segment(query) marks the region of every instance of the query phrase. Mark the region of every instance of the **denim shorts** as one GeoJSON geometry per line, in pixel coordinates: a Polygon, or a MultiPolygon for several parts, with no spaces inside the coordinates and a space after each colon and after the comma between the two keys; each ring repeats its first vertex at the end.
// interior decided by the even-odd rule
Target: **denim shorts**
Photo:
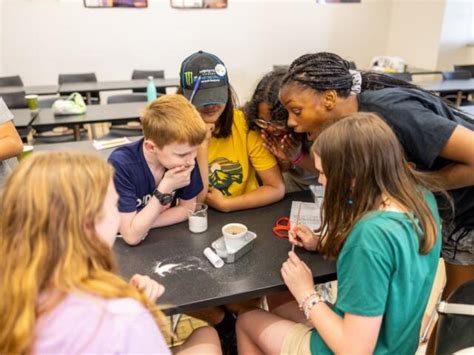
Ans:
{"type": "Polygon", "coordinates": [[[448,224],[443,224],[443,238],[442,255],[445,262],[457,265],[474,265],[474,229],[457,226],[452,223],[448,224]]]}

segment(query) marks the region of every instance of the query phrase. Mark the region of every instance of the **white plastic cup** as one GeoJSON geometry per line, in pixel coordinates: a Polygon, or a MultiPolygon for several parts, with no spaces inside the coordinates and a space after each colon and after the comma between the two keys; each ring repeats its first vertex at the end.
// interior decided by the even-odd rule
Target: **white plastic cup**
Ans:
{"type": "Polygon", "coordinates": [[[230,223],[222,226],[222,231],[224,238],[225,245],[228,252],[234,252],[238,250],[243,244],[245,240],[244,238],[248,232],[248,228],[244,224],[238,223],[230,223]]]}
{"type": "Polygon", "coordinates": [[[208,226],[208,218],[207,213],[208,205],[200,203],[194,203],[194,209],[189,210],[188,217],[189,226],[189,230],[193,233],[201,233],[207,230],[208,226]]]}

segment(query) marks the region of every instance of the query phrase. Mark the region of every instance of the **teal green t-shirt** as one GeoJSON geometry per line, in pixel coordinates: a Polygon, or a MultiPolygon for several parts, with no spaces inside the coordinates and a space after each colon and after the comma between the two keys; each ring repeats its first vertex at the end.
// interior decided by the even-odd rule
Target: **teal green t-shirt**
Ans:
{"type": "MultiPolygon", "coordinates": [[[[419,240],[412,221],[404,212],[378,211],[370,212],[357,223],[349,235],[337,259],[338,288],[337,300],[332,309],[343,318],[345,313],[363,316],[384,316],[374,352],[376,354],[414,354],[417,350],[422,317],[430,295],[440,255],[441,243],[441,224],[435,199],[432,193],[427,193],[426,198],[438,227],[438,236],[434,246],[427,255],[419,255],[419,240]]],[[[316,330],[311,333],[311,354],[333,354],[324,342],[316,330]]]]}

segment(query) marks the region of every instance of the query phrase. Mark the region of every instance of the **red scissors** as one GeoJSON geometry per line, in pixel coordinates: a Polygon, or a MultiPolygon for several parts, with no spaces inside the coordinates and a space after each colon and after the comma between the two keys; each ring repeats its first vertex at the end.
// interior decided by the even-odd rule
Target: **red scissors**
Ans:
{"type": "Polygon", "coordinates": [[[273,232],[277,238],[282,239],[288,239],[288,237],[289,231],[291,227],[290,225],[290,221],[288,217],[280,217],[276,222],[275,226],[272,228],[273,232]]]}

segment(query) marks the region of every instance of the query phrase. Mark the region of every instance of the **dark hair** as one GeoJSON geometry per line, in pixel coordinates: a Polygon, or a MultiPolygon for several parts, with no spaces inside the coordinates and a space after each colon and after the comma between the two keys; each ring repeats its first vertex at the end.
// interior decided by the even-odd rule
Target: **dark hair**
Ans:
{"type": "Polygon", "coordinates": [[[321,159],[322,169],[327,178],[325,193],[321,214],[322,223],[318,231],[325,241],[321,243],[321,250],[323,254],[332,258],[337,257],[353,227],[366,214],[377,209],[382,203],[382,195],[387,196],[402,204],[409,212],[413,212],[412,221],[419,238],[419,253],[425,255],[431,250],[439,232],[433,215],[424,197],[427,190],[440,190],[435,179],[411,168],[405,158],[402,146],[394,133],[387,123],[374,113],[359,112],[338,120],[334,120],[317,138],[312,149],[321,159]],[[421,229],[417,229],[415,219],[419,220],[421,229]]]}
{"type": "MultiPolygon", "coordinates": [[[[219,117],[215,125],[215,129],[212,135],[217,138],[226,138],[230,136],[232,131],[232,126],[234,113],[234,109],[237,105],[237,97],[234,90],[230,84],[228,86],[228,100],[225,106],[223,113],[219,117]]],[[[183,91],[180,85],[177,90],[177,94],[183,95],[183,91]]]]}
{"type": "MultiPolygon", "coordinates": [[[[303,55],[294,61],[289,67],[287,75],[283,79],[282,86],[292,83],[313,89],[314,90],[320,92],[328,90],[335,90],[340,97],[347,97],[350,95],[352,86],[351,62],[347,61],[335,54],[327,52],[318,52],[320,53],[308,54],[303,55]]],[[[414,89],[427,93],[437,98],[460,116],[464,118],[470,118],[448,101],[441,98],[434,94],[406,81],[395,78],[381,73],[360,71],[362,78],[361,91],[370,90],[377,90],[398,87],[414,89]]]]}
{"type": "Polygon", "coordinates": [[[262,78],[258,84],[250,101],[244,106],[244,110],[248,123],[249,129],[255,129],[256,127],[255,120],[259,118],[258,111],[258,107],[260,103],[264,103],[268,104],[270,113],[272,120],[279,121],[287,121],[288,117],[288,112],[279,100],[279,91],[284,77],[287,72],[287,69],[277,69],[268,73],[262,78]]]}
{"type": "Polygon", "coordinates": [[[230,84],[228,86],[228,100],[226,104],[223,113],[219,117],[215,125],[215,129],[212,135],[217,138],[226,138],[230,136],[232,132],[232,126],[234,115],[234,109],[237,104],[237,97],[234,90],[230,84]]]}

